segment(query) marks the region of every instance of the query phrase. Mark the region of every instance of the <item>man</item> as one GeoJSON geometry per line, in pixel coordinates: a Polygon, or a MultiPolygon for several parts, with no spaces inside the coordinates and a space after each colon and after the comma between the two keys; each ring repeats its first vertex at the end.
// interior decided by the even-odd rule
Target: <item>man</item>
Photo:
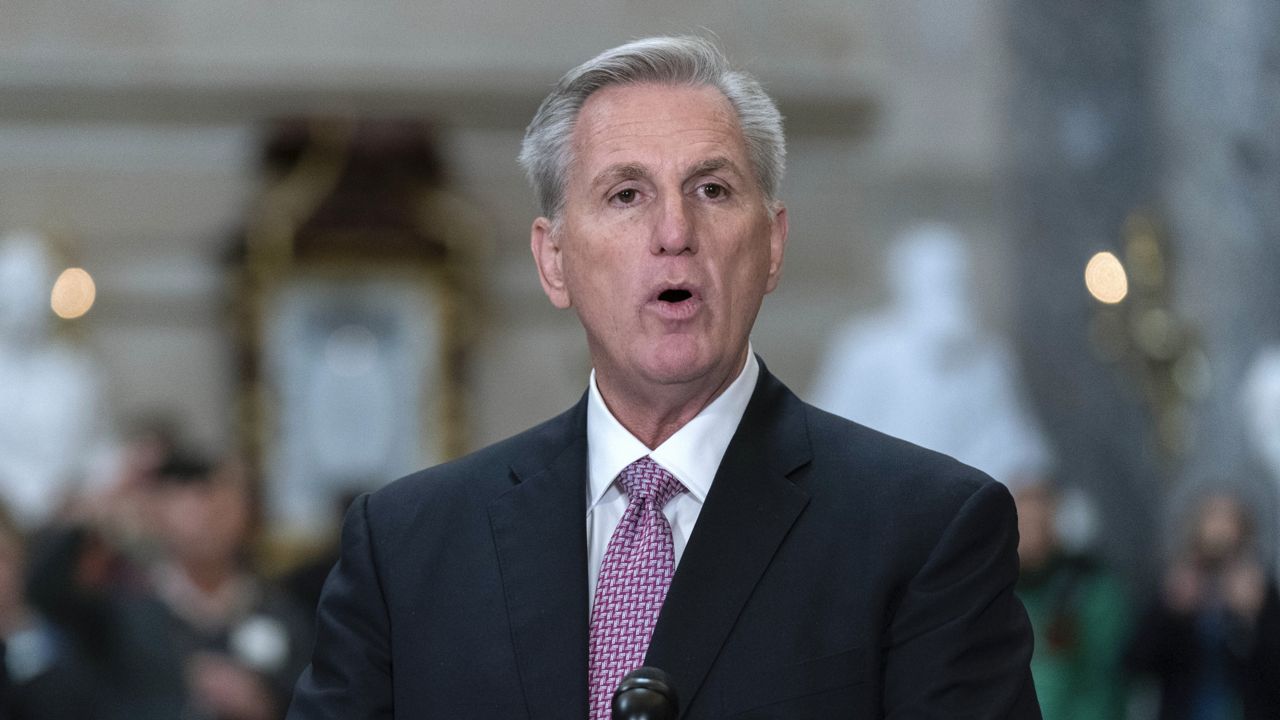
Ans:
{"type": "Polygon", "coordinates": [[[139,455],[158,453],[135,466],[106,514],[95,516],[102,528],[79,521],[49,528],[38,541],[27,576],[31,604],[47,621],[53,676],[24,689],[35,714],[16,717],[98,720],[278,720],[284,716],[294,684],[310,654],[313,635],[307,612],[243,564],[254,526],[254,487],[238,462],[214,463],[164,446],[164,439],[148,438],[136,444],[139,455]],[[148,529],[149,564],[137,566],[106,541],[135,525],[148,529]],[[139,515],[120,516],[129,504],[139,515]]]}
{"type": "Polygon", "coordinates": [[[1015,517],[1007,491],[970,467],[816,410],[793,396],[750,351],[749,333],[763,298],[778,282],[787,236],[787,212],[775,198],[784,156],[780,115],[755,81],[729,68],[714,45],[697,38],[655,38],[611,50],[568,73],[542,105],[527,132],[521,157],[538,191],[544,215],[533,222],[531,246],[544,290],[555,306],[577,311],[595,367],[587,394],[562,416],[466,458],[410,476],[354,503],[345,523],[342,555],[320,599],[318,649],[296,692],[290,718],[608,718],[609,696],[624,672],[644,663],[671,675],[686,718],[1039,718],[1029,674],[1030,636],[1024,611],[1012,594],[1017,573],[1015,517]]]}
{"type": "Polygon", "coordinates": [[[1046,478],[1028,478],[1014,487],[1013,493],[1018,514],[1020,571],[1017,593],[1026,608],[1034,631],[1035,647],[1031,665],[1044,720],[1071,720],[1077,718],[1108,720],[1126,717],[1126,683],[1128,678],[1121,663],[1125,644],[1131,632],[1129,607],[1120,583],[1094,558],[1066,544],[1058,529],[1060,491],[1053,480],[1046,478]]]}

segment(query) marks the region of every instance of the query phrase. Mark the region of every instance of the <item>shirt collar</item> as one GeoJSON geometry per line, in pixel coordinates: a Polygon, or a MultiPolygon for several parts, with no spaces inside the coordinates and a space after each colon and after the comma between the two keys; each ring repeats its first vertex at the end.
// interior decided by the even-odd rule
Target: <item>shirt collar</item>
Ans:
{"type": "Polygon", "coordinates": [[[618,421],[605,404],[596,384],[595,371],[590,376],[587,415],[588,463],[587,510],[594,508],[608,492],[619,473],[634,461],[647,455],[674,475],[699,503],[704,501],[726,450],[744,414],[758,379],[759,365],[749,344],[746,363],[736,379],[711,403],[657,448],[650,450],[618,421]]]}

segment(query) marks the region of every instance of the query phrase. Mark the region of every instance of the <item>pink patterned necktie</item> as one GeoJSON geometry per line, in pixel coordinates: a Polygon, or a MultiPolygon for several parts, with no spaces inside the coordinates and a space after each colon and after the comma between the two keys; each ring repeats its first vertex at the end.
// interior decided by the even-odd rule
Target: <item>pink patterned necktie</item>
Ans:
{"type": "Polygon", "coordinates": [[[629,499],[621,521],[610,539],[599,573],[590,628],[589,651],[589,694],[592,720],[609,720],[611,698],[619,682],[626,674],[642,665],[675,565],[671,527],[662,512],[666,502],[686,489],[673,475],[646,456],[626,467],[618,478],[629,499]]]}

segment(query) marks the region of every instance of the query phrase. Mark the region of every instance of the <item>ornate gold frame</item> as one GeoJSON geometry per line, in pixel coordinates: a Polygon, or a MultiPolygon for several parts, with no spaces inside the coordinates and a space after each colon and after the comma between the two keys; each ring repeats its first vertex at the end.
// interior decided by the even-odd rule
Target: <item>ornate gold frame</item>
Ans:
{"type": "MultiPolygon", "coordinates": [[[[232,310],[240,389],[235,403],[237,433],[245,459],[265,482],[271,482],[263,463],[277,426],[275,388],[269,387],[263,371],[266,323],[271,307],[282,290],[302,278],[411,278],[426,288],[438,307],[439,382],[431,385],[419,403],[425,431],[424,443],[437,448],[445,460],[467,452],[469,440],[465,395],[467,360],[473,340],[477,302],[474,292],[479,255],[484,239],[476,210],[459,196],[438,187],[424,187],[415,193],[412,213],[424,237],[431,237],[435,251],[370,257],[360,251],[366,239],[348,232],[344,238],[336,234],[304,254],[298,251],[298,232],[338,185],[345,167],[356,125],[355,121],[320,121],[310,123],[310,144],[290,170],[269,180],[254,204],[245,227],[243,262],[231,272],[232,310]]],[[[316,546],[321,537],[285,537],[267,527],[262,559],[267,567],[284,568],[316,546]]]]}

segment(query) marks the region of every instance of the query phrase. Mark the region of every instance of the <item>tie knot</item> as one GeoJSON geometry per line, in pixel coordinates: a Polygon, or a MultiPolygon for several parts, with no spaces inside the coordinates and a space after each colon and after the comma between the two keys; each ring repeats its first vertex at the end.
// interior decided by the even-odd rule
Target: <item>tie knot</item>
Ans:
{"type": "Polygon", "coordinates": [[[631,501],[650,499],[656,509],[661,509],[670,499],[686,489],[678,479],[668,471],[652,460],[648,455],[625,467],[618,478],[631,501]]]}

